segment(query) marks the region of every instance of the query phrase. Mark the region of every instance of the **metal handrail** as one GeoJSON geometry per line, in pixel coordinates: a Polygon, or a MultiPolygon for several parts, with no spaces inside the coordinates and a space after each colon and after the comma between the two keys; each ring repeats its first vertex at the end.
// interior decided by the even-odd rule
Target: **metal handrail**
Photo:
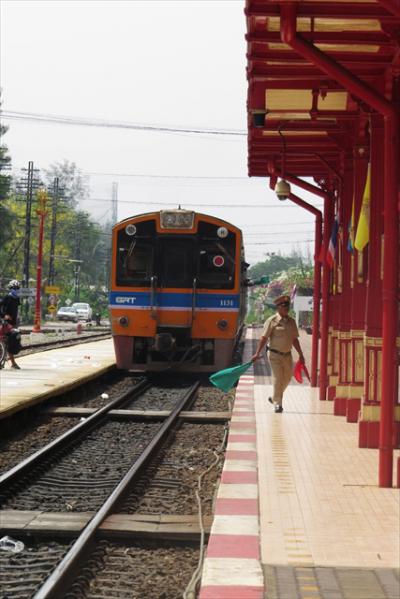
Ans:
{"type": "Polygon", "coordinates": [[[150,314],[152,318],[156,319],[157,315],[157,313],[155,307],[156,283],[157,285],[157,276],[153,275],[150,279],[151,285],[150,306],[150,314]]]}
{"type": "Polygon", "coordinates": [[[193,285],[192,304],[192,312],[191,321],[193,324],[193,322],[195,318],[196,298],[197,280],[196,276],[193,280],[193,285]]]}

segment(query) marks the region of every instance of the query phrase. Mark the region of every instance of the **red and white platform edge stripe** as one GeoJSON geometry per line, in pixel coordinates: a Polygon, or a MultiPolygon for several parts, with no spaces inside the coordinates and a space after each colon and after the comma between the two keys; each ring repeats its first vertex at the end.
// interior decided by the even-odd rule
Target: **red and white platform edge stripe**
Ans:
{"type": "Polygon", "coordinates": [[[259,513],[258,490],[256,428],[254,405],[254,376],[251,368],[239,381],[236,392],[224,465],[216,502],[215,513],[203,569],[202,581],[199,599],[262,599],[264,592],[264,581],[260,558],[259,513]]]}

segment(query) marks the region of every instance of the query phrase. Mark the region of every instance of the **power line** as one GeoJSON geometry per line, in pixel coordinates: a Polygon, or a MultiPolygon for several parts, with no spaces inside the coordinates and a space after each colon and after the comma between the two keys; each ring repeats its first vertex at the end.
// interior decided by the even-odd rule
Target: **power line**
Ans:
{"type": "MultiPolygon", "coordinates": [[[[267,235],[268,237],[273,236],[282,235],[282,232],[267,232],[265,233],[254,233],[252,234],[244,233],[245,238],[249,237],[253,237],[255,236],[259,237],[263,235],[267,235]]],[[[305,230],[306,231],[296,230],[292,231],[288,231],[284,230],[284,235],[291,234],[302,234],[313,235],[311,234],[314,232],[305,230]]]]}
{"type": "MultiPolygon", "coordinates": [[[[291,240],[285,240],[281,241],[279,240],[268,242],[244,242],[245,248],[248,246],[261,245],[277,245],[291,243],[307,243],[312,242],[315,240],[313,239],[293,239],[291,240]]],[[[99,231],[99,235],[106,237],[111,237],[113,233],[104,231],[99,231]]],[[[290,232],[285,232],[285,234],[288,233],[292,233],[290,232]]]]}
{"type": "MultiPolygon", "coordinates": [[[[236,208],[246,209],[249,208],[274,209],[281,208],[299,208],[293,204],[278,204],[274,205],[258,204],[242,204],[238,205],[232,204],[214,204],[192,203],[178,203],[182,207],[188,206],[195,207],[206,207],[213,208],[217,207],[236,208]]],[[[141,202],[128,200],[117,200],[121,203],[124,203],[132,205],[148,205],[176,207],[177,202],[169,202],[165,203],[159,202],[153,202],[145,201],[141,202]]],[[[81,202],[86,201],[101,202],[110,202],[111,198],[83,198],[78,201],[81,202]]]]}
{"type": "Polygon", "coordinates": [[[294,240],[287,241],[283,241],[263,242],[255,242],[245,243],[245,249],[247,247],[246,246],[265,245],[279,245],[286,244],[307,243],[315,241],[312,239],[298,240],[292,239],[294,240]]]}
{"type": "Polygon", "coordinates": [[[110,121],[99,119],[91,119],[87,117],[78,117],[62,115],[57,115],[45,113],[34,113],[8,110],[4,110],[0,112],[4,119],[35,121],[38,122],[46,122],[71,125],[107,128],[128,129],[143,131],[165,133],[180,133],[223,136],[247,136],[247,132],[242,130],[234,130],[196,127],[190,128],[152,124],[143,124],[126,122],[110,121]]]}
{"type": "MultiPolygon", "coordinates": [[[[282,224],[280,223],[269,223],[261,224],[263,223],[260,223],[256,224],[241,224],[241,229],[257,227],[264,227],[262,228],[269,227],[275,227],[279,224],[282,224]]],[[[293,222],[287,223],[294,226],[301,225],[310,225],[310,221],[306,221],[298,222],[297,221],[293,222]]],[[[262,233],[253,233],[256,235],[262,233]]]]}
{"type": "MultiPolygon", "coordinates": [[[[110,173],[102,172],[86,171],[81,173],[84,175],[95,176],[129,177],[134,178],[166,179],[201,180],[242,180],[249,181],[251,177],[241,176],[205,176],[201,175],[197,176],[185,175],[163,175],[151,174],[129,173],[110,173]]],[[[257,180],[256,178],[252,180],[257,180]]]]}

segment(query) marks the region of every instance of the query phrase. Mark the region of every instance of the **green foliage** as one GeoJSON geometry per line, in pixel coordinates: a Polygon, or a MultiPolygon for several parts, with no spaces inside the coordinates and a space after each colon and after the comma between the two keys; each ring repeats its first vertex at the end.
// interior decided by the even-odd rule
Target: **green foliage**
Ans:
{"type": "MultiPolygon", "coordinates": [[[[11,178],[9,174],[5,174],[10,167],[11,163],[11,158],[8,154],[8,147],[2,144],[0,146],[0,202],[4,200],[8,195],[11,183],[11,178]]],[[[0,134],[1,140],[8,129],[0,124],[0,134]]]]}
{"type": "Polygon", "coordinates": [[[293,251],[290,256],[285,256],[274,254],[269,254],[265,262],[257,264],[249,270],[249,274],[253,280],[258,279],[260,285],[251,288],[249,299],[249,310],[245,321],[249,324],[264,322],[268,317],[275,313],[275,307],[273,303],[274,298],[286,293],[290,294],[295,286],[300,293],[307,295],[312,295],[313,279],[313,268],[309,261],[305,261],[301,255],[293,251]],[[268,285],[262,284],[264,276],[270,276],[270,281],[268,285]]]}
{"type": "MultiPolygon", "coordinates": [[[[59,301],[64,305],[66,298],[75,301],[77,272],[79,269],[80,291],[80,301],[86,301],[92,305],[94,312],[99,311],[106,315],[111,237],[109,226],[104,229],[94,222],[88,213],[77,209],[77,200],[81,199],[86,192],[82,178],[74,163],[66,162],[52,166],[47,170],[49,187],[52,188],[51,176],[59,176],[59,188],[64,187],[64,199],[59,200],[57,208],[57,229],[54,256],[55,274],[53,284],[61,289],[59,301]]],[[[24,253],[25,223],[26,197],[12,190],[0,205],[0,217],[2,225],[0,229],[1,240],[0,249],[0,287],[4,288],[9,279],[16,278],[22,280],[24,253]]],[[[44,229],[42,280],[44,285],[48,283],[50,254],[50,244],[53,204],[50,196],[48,203],[44,229]]],[[[34,193],[32,206],[31,227],[30,278],[36,280],[37,245],[39,226],[39,218],[36,213],[37,199],[34,193]]]]}
{"type": "Polygon", "coordinates": [[[292,268],[309,269],[311,265],[308,259],[306,261],[300,252],[293,250],[289,256],[284,256],[280,254],[273,253],[267,254],[266,261],[258,263],[250,268],[248,272],[250,279],[259,279],[263,276],[269,276],[271,280],[279,277],[280,274],[286,272],[292,268]]]}
{"type": "Polygon", "coordinates": [[[88,198],[88,189],[83,176],[75,163],[65,160],[63,162],[51,164],[48,170],[44,170],[44,172],[47,186],[51,189],[55,178],[59,178],[59,187],[62,196],[67,203],[74,207],[81,200],[88,198]]]}
{"type": "MultiPolygon", "coordinates": [[[[11,158],[8,154],[8,150],[7,146],[3,144],[3,138],[8,129],[9,128],[1,124],[0,125],[0,203],[8,196],[11,184],[11,177],[9,174],[5,174],[9,171],[11,164],[11,158]]],[[[0,212],[0,217],[4,217],[5,215],[3,211],[0,212]]],[[[0,219],[3,225],[3,218],[0,219]]],[[[1,99],[0,101],[0,108],[1,106],[1,99]]],[[[0,238],[1,243],[1,237],[0,238]]]]}

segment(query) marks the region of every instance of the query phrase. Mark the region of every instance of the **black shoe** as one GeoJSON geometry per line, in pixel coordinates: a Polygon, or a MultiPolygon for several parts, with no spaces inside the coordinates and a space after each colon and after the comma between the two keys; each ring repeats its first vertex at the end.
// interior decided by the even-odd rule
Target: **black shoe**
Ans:
{"type": "Polygon", "coordinates": [[[276,405],[274,409],[274,412],[277,413],[282,413],[283,411],[283,407],[279,405],[276,405]]]}
{"type": "Polygon", "coordinates": [[[273,404],[273,401],[271,397],[268,397],[268,399],[269,403],[273,404]]]}

